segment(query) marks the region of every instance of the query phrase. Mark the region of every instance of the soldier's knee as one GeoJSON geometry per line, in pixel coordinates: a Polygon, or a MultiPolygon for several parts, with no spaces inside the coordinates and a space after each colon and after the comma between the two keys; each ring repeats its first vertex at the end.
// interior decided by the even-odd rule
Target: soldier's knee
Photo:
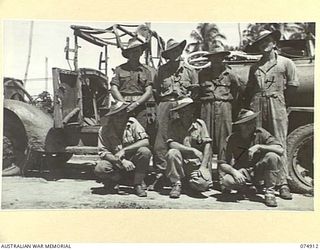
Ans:
{"type": "Polygon", "coordinates": [[[170,149],[167,153],[166,157],[168,160],[177,159],[177,158],[179,159],[181,158],[181,154],[179,150],[175,149],[170,149]]]}
{"type": "Polygon", "coordinates": [[[235,185],[236,184],[235,180],[232,175],[228,174],[224,175],[221,179],[221,186],[227,189],[232,189],[235,185]]]}
{"type": "Polygon", "coordinates": [[[266,161],[270,163],[276,163],[282,158],[279,155],[273,152],[269,152],[265,154],[264,159],[266,161]]]}
{"type": "Polygon", "coordinates": [[[266,169],[272,170],[276,170],[280,167],[281,163],[281,157],[277,154],[273,152],[269,152],[267,153],[266,153],[262,160],[258,165],[260,165],[266,169]]]}
{"type": "Polygon", "coordinates": [[[150,149],[147,147],[140,147],[137,151],[137,153],[143,156],[144,157],[151,157],[152,154],[150,149]]]}
{"type": "Polygon", "coordinates": [[[97,163],[97,164],[94,169],[94,173],[97,177],[104,178],[105,178],[106,174],[111,171],[112,171],[112,164],[108,161],[102,160],[98,162],[97,163]]]}

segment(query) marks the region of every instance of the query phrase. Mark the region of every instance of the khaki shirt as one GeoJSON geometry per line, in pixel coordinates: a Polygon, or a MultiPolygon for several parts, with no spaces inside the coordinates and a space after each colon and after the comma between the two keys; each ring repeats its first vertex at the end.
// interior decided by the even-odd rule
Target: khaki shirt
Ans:
{"type": "Polygon", "coordinates": [[[299,84],[296,67],[294,63],[291,59],[281,56],[275,53],[275,59],[269,64],[263,65],[263,59],[262,59],[251,67],[250,69],[247,87],[246,86],[246,91],[250,92],[249,95],[260,94],[268,96],[280,97],[283,101],[283,93],[287,86],[299,86],[299,84]]]}
{"type": "Polygon", "coordinates": [[[207,68],[200,71],[199,74],[200,93],[199,94],[201,100],[211,100],[209,99],[220,101],[231,101],[236,98],[239,90],[240,83],[240,79],[232,70],[228,65],[225,65],[225,70],[219,74],[215,70],[211,68],[207,68]]]}
{"type": "Polygon", "coordinates": [[[232,134],[226,139],[226,144],[224,145],[223,152],[221,158],[221,163],[227,163],[231,165],[236,169],[253,167],[260,159],[259,153],[254,154],[254,159],[250,162],[248,158],[248,149],[253,146],[257,144],[268,145],[281,145],[281,143],[266,130],[262,128],[257,128],[253,135],[251,139],[247,142],[242,139],[238,131],[232,134]]]}
{"type": "Polygon", "coordinates": [[[157,73],[155,77],[155,86],[157,90],[157,94],[161,97],[171,96],[176,98],[183,97],[191,97],[191,88],[197,86],[198,86],[198,79],[197,74],[195,70],[190,68],[181,60],[176,70],[173,66],[173,63],[169,61],[169,62],[165,64],[160,66],[157,73]]]}
{"type": "Polygon", "coordinates": [[[144,95],[146,87],[152,85],[152,75],[148,67],[144,65],[140,64],[136,69],[131,68],[129,64],[125,63],[115,68],[115,74],[110,83],[110,84],[118,87],[119,91],[123,96],[134,95],[144,95]]]}
{"type": "Polygon", "coordinates": [[[138,141],[143,139],[148,138],[148,136],[144,129],[136,119],[132,117],[130,117],[127,122],[125,130],[124,130],[122,138],[119,138],[114,131],[114,127],[115,125],[111,122],[107,122],[107,124],[100,128],[98,136],[98,143],[99,155],[102,159],[106,153],[110,153],[114,154],[121,150],[122,148],[132,144],[138,141]]]}

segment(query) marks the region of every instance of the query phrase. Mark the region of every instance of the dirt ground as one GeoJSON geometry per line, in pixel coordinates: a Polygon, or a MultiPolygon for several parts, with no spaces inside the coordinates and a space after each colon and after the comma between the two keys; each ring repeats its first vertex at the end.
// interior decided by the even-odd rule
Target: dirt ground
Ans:
{"type": "Polygon", "coordinates": [[[222,197],[219,191],[211,190],[194,197],[183,193],[180,199],[175,200],[168,198],[169,188],[163,190],[161,194],[154,191],[148,191],[148,197],[144,198],[140,198],[133,194],[131,189],[127,187],[120,187],[126,194],[109,194],[105,195],[93,194],[91,189],[103,186],[93,180],[69,179],[62,179],[55,181],[48,181],[42,178],[28,177],[6,177],[2,179],[2,209],[96,209],[119,208],[142,209],[202,209],[225,210],[291,210],[308,211],[313,210],[313,197],[309,197],[299,194],[294,194],[291,201],[284,200],[277,198],[278,204],[278,208],[269,208],[264,205],[262,196],[258,195],[254,198],[250,200],[246,200],[240,199],[235,193],[227,197],[222,197]]]}

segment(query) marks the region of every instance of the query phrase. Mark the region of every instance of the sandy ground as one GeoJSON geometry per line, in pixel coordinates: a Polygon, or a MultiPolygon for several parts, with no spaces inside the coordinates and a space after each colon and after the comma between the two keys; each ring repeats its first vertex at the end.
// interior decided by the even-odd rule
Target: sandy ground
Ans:
{"type": "Polygon", "coordinates": [[[116,194],[109,194],[105,195],[93,194],[91,189],[103,186],[93,180],[69,179],[62,179],[55,181],[48,181],[42,178],[28,177],[6,177],[2,179],[2,209],[94,209],[98,208],[102,209],[111,208],[128,208],[141,209],[139,208],[154,209],[162,208],[169,209],[202,209],[225,210],[293,210],[308,211],[313,210],[313,198],[298,194],[294,194],[292,201],[283,200],[277,197],[278,204],[278,208],[269,208],[264,205],[262,196],[258,195],[254,198],[250,200],[246,200],[240,199],[235,193],[227,197],[222,197],[219,191],[211,190],[194,197],[183,193],[180,199],[173,200],[168,197],[169,188],[163,190],[161,194],[154,191],[149,191],[147,198],[140,198],[133,194],[131,189],[127,187],[121,187],[121,190],[127,193],[122,195],[116,194]]]}
{"type": "Polygon", "coordinates": [[[140,209],[202,209],[225,210],[282,210],[313,211],[313,198],[299,194],[293,194],[293,200],[284,200],[277,198],[278,208],[270,208],[265,206],[262,195],[257,195],[248,199],[242,199],[234,193],[228,196],[222,196],[220,192],[216,190],[212,190],[199,194],[182,194],[179,199],[169,199],[170,187],[166,187],[159,192],[153,191],[148,191],[148,196],[144,198],[137,197],[133,192],[132,188],[121,185],[121,190],[123,194],[93,194],[92,189],[101,189],[103,185],[94,181],[93,170],[93,162],[98,159],[97,156],[75,156],[68,161],[67,167],[63,168],[63,173],[60,179],[55,181],[49,181],[45,171],[37,178],[33,172],[32,177],[6,177],[2,178],[2,209],[98,209],[117,208],[140,209]]]}

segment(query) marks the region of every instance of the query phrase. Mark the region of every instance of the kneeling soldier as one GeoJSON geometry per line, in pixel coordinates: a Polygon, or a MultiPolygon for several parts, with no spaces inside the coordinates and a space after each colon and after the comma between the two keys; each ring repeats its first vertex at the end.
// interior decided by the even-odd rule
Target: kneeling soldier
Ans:
{"type": "Polygon", "coordinates": [[[251,183],[256,184],[259,182],[264,181],[265,189],[265,205],[272,207],[276,207],[277,205],[276,199],[274,194],[276,185],[280,183],[283,175],[284,168],[282,165],[281,156],[283,155],[284,151],[283,147],[280,142],[264,129],[256,127],[256,118],[259,114],[249,110],[242,109],[239,114],[238,119],[233,125],[237,125],[238,129],[228,137],[223,152],[221,164],[219,166],[222,190],[225,191],[232,190],[242,190],[246,185],[251,183]]]}
{"type": "Polygon", "coordinates": [[[94,171],[96,175],[104,184],[107,191],[112,192],[122,177],[128,176],[133,177],[133,182],[135,189],[136,195],[140,197],[146,197],[147,194],[143,186],[151,156],[151,152],[149,148],[149,141],[148,136],[140,123],[134,118],[129,116],[126,109],[129,105],[122,102],[118,102],[110,108],[110,112],[106,115],[108,119],[99,131],[98,145],[99,149],[99,155],[101,159],[96,166],[94,171]]]}
{"type": "Polygon", "coordinates": [[[212,139],[210,138],[204,121],[199,119],[194,118],[194,111],[195,107],[191,98],[184,98],[184,99],[177,101],[177,106],[171,110],[172,118],[173,120],[169,129],[169,135],[168,144],[169,150],[166,155],[167,166],[166,171],[166,175],[170,180],[173,186],[170,194],[170,198],[179,198],[181,193],[181,180],[185,177],[189,179],[189,183],[192,189],[200,192],[205,191],[212,185],[211,168],[212,151],[211,146],[212,139]]]}

